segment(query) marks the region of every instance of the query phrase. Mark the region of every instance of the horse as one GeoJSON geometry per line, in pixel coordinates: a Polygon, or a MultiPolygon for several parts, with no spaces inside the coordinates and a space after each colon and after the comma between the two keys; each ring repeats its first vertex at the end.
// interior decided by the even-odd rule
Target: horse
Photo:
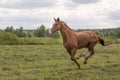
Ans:
{"type": "Polygon", "coordinates": [[[59,18],[55,19],[54,17],[54,21],[55,21],[52,27],[49,31],[49,35],[50,33],[51,35],[57,31],[60,30],[62,37],[63,41],[63,45],[66,49],[70,56],[70,59],[74,62],[75,62],[78,67],[79,70],[80,68],[80,66],[78,62],[77,63],[77,59],[80,59],[78,58],[84,57],[84,64],[87,64],[88,59],[94,54],[94,48],[98,41],[102,46],[106,46],[109,44],[106,42],[104,42],[103,38],[102,38],[94,33],[95,32],[89,31],[76,32],[76,31],[71,29],[63,20],[62,22],[59,18]],[[75,58],[76,51],[79,49],[80,49],[82,48],[87,48],[88,50],[85,54],[81,54],[77,57],[75,58]]]}

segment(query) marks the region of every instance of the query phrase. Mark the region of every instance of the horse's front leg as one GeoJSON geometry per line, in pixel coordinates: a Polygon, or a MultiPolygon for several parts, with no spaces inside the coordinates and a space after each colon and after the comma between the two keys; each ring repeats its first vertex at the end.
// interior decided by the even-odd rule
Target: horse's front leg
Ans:
{"type": "Polygon", "coordinates": [[[75,49],[71,49],[70,53],[69,53],[71,57],[71,60],[75,62],[78,67],[79,70],[80,68],[80,66],[78,62],[77,62],[75,57],[74,57],[77,50],[78,49],[73,48],[75,49]]]}

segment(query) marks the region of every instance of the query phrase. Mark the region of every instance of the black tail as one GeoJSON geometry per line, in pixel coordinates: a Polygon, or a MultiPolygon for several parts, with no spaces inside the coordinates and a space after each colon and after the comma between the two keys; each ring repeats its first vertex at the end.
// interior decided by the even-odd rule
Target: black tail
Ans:
{"type": "Polygon", "coordinates": [[[98,36],[98,40],[101,45],[104,46],[108,46],[110,44],[108,42],[104,42],[104,40],[102,38],[98,36]]]}

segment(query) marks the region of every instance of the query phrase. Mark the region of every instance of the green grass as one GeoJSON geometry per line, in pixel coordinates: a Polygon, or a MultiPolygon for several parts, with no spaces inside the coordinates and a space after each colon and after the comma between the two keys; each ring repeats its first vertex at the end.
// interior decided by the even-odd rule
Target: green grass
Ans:
{"type": "MultiPolygon", "coordinates": [[[[96,46],[95,51],[95,55],[89,59],[88,64],[86,65],[83,64],[83,58],[79,59],[78,61],[81,65],[81,70],[78,70],[77,67],[74,62],[71,61],[69,56],[65,49],[64,49],[62,45],[0,45],[0,80],[119,80],[120,78],[120,44],[111,44],[111,45],[107,47],[103,47],[99,45],[96,46]]],[[[77,51],[77,55],[76,56],[86,51],[86,49],[82,49],[77,51]]]]}
{"type": "Polygon", "coordinates": [[[62,39],[46,38],[19,38],[15,40],[14,39],[12,40],[7,39],[5,40],[1,38],[0,41],[0,45],[61,45],[62,43],[62,39]]]}
{"type": "MultiPolygon", "coordinates": [[[[13,39],[15,38],[11,39],[5,38],[7,39],[0,38],[0,45],[61,45],[63,43],[62,38],[57,39],[53,38],[46,38],[48,37],[44,38],[37,38],[33,37],[35,38],[19,38],[13,39]]],[[[116,38],[104,38],[105,42],[108,41],[109,43],[116,44],[120,44],[120,39],[116,38]]]]}
{"type": "Polygon", "coordinates": [[[62,44],[62,40],[61,39],[47,38],[20,38],[20,39],[23,43],[23,45],[57,45],[60,44],[58,45],[62,44]]]}

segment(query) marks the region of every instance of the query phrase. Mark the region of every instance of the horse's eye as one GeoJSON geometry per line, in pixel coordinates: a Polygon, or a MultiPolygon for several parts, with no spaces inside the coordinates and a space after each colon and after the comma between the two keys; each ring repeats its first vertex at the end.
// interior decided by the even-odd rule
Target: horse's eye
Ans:
{"type": "Polygon", "coordinates": [[[57,24],[55,23],[52,25],[57,26],[57,24]]]}
{"type": "Polygon", "coordinates": [[[57,26],[57,24],[54,25],[57,26]]]}

